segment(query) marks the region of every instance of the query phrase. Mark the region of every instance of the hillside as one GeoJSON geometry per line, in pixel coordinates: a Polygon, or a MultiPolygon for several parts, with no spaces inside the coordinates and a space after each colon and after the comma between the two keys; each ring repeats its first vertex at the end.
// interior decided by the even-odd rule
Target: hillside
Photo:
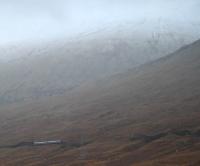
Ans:
{"type": "Polygon", "coordinates": [[[199,120],[200,116],[200,76],[200,40],[190,45],[187,45],[174,53],[155,61],[141,66],[135,69],[130,69],[128,72],[110,77],[91,83],[84,84],[78,88],[68,93],[63,97],[52,97],[39,101],[27,103],[23,105],[14,105],[1,109],[0,116],[0,138],[1,146],[16,144],[22,142],[36,140],[47,140],[60,139],[68,142],[64,146],[58,145],[36,147],[29,147],[5,148],[0,148],[0,164],[8,166],[22,165],[31,166],[42,166],[46,165],[59,166],[65,165],[76,166],[82,165],[103,166],[127,166],[132,165],[137,166],[173,165],[198,166],[200,162],[199,158],[200,152],[200,124],[199,120]]]}
{"type": "Polygon", "coordinates": [[[82,84],[88,82],[101,79],[115,74],[124,72],[129,69],[136,67],[140,65],[154,60],[173,52],[184,45],[192,42],[198,39],[199,27],[195,27],[184,22],[179,24],[182,27],[177,27],[177,23],[171,22],[167,20],[158,19],[154,20],[149,20],[145,19],[141,21],[126,23],[113,26],[105,26],[105,28],[99,30],[80,34],[70,39],[62,39],[46,43],[30,44],[19,44],[15,46],[0,47],[0,58],[5,60],[0,60],[0,105],[27,100],[33,100],[51,96],[60,96],[64,95],[73,89],[78,87],[82,84]]]}

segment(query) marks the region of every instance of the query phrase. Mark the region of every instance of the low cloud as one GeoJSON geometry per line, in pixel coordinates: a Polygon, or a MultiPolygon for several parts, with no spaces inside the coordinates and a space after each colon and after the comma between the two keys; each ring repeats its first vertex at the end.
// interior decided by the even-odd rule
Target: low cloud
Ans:
{"type": "Polygon", "coordinates": [[[136,20],[146,18],[158,18],[162,17],[167,18],[181,20],[185,20],[189,22],[193,22],[195,25],[199,23],[198,12],[200,9],[200,2],[197,0],[186,1],[178,0],[171,0],[167,1],[161,0],[151,0],[147,1],[143,0],[71,0],[28,0],[0,0],[0,37],[1,35],[0,43],[15,41],[32,40],[39,39],[52,38],[79,33],[83,31],[87,31],[91,28],[98,28],[105,24],[107,24],[124,21],[136,20]]]}

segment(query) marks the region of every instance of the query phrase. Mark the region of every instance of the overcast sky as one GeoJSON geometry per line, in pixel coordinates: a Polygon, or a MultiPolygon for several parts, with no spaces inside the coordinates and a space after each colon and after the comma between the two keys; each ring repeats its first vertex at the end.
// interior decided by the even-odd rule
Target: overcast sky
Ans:
{"type": "Polygon", "coordinates": [[[147,18],[154,18],[165,17],[178,20],[180,19],[188,21],[199,22],[200,0],[0,0],[0,44],[3,43],[19,41],[30,40],[53,38],[59,37],[65,35],[74,34],[86,31],[92,28],[98,28],[106,24],[110,24],[114,22],[120,22],[140,19],[147,18]]]}

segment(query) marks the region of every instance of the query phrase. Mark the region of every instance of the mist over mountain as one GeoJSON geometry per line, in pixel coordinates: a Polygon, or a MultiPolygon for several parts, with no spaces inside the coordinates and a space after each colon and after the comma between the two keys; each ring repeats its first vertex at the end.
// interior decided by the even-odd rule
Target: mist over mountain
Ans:
{"type": "Polygon", "coordinates": [[[75,37],[43,43],[33,44],[26,44],[15,46],[9,46],[1,48],[0,52],[2,56],[2,62],[0,76],[0,103],[9,103],[26,100],[31,100],[54,95],[64,95],[70,90],[79,86],[84,83],[100,79],[119,73],[125,72],[127,70],[156,59],[168,54],[185,45],[197,40],[200,35],[200,31],[198,26],[188,25],[184,22],[180,22],[180,25],[167,19],[145,19],[134,22],[125,22],[114,26],[108,25],[101,29],[91,31],[79,34],[75,37]]]}
{"type": "Polygon", "coordinates": [[[59,0],[0,0],[0,153],[0,166],[134,166],[200,166],[200,161],[200,76],[200,0],[59,0]]]}
{"type": "MultiPolygon", "coordinates": [[[[199,25],[200,19],[198,16],[200,5],[198,0],[190,0],[186,1],[178,0],[147,0],[149,1],[141,0],[90,0],[50,0],[52,1],[44,0],[31,0],[27,1],[23,0],[0,0],[0,20],[1,26],[0,37],[1,35],[0,44],[3,45],[18,42],[22,43],[30,41],[38,42],[41,40],[51,40],[65,36],[68,37],[73,36],[86,31],[91,31],[91,29],[100,29],[103,25],[120,23],[126,21],[136,21],[144,19],[157,19],[161,18],[170,19],[179,24],[179,19],[188,23],[186,24],[192,24],[199,25]]],[[[191,33],[196,33],[191,31],[191,33]]]]}

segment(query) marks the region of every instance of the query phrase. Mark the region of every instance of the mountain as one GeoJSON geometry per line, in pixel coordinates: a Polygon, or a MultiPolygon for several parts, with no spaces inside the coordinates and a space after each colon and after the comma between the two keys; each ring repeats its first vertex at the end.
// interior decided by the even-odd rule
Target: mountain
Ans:
{"type": "Polygon", "coordinates": [[[192,42],[198,39],[199,35],[199,27],[195,27],[189,24],[185,24],[185,22],[178,24],[168,20],[159,19],[155,20],[149,20],[145,19],[140,21],[122,23],[120,24],[106,25],[101,29],[83,33],[69,39],[62,39],[50,42],[34,44],[29,43],[3,47],[0,48],[1,59],[0,76],[0,105],[16,102],[39,99],[51,96],[61,96],[87,82],[101,79],[115,74],[124,72],[129,69],[151,61],[173,52],[184,45],[192,42]]]}
{"type": "Polygon", "coordinates": [[[2,108],[0,114],[0,139],[1,147],[7,145],[19,144],[20,142],[46,140],[63,140],[66,144],[60,145],[30,147],[0,148],[0,162],[7,166],[18,165],[34,166],[43,165],[63,165],[76,166],[81,165],[90,166],[113,166],[132,165],[136,166],[171,165],[199,165],[200,145],[200,114],[199,110],[200,106],[200,41],[197,41],[190,45],[187,45],[169,55],[159,59],[132,69],[126,72],[117,74],[94,82],[86,83],[71,91],[64,96],[55,96],[37,101],[24,104],[17,104],[7,107],[2,108]]]}

